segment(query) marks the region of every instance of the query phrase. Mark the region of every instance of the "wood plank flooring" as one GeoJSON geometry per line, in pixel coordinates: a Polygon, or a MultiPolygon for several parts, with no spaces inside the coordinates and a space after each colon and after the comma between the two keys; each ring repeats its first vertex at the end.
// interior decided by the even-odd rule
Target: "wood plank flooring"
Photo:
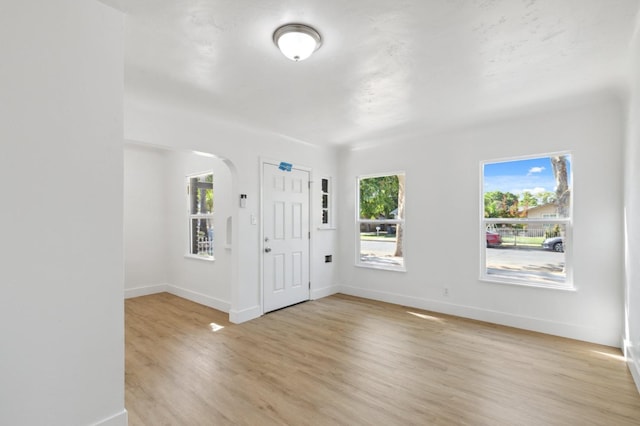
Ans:
{"type": "Polygon", "coordinates": [[[130,425],[617,425],[640,425],[640,397],[619,350],[617,349],[341,295],[300,304],[240,325],[229,324],[226,314],[164,293],[126,300],[126,403],[130,425]]]}

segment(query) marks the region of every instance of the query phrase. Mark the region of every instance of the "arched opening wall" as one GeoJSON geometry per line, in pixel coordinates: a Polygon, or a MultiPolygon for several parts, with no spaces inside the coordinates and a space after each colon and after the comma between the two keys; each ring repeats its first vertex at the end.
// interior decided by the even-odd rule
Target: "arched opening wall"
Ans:
{"type": "Polygon", "coordinates": [[[127,143],[124,149],[124,189],[125,297],[132,297],[166,291],[225,312],[230,311],[233,255],[233,216],[235,212],[232,201],[233,178],[231,170],[225,161],[210,153],[193,152],[143,144],[127,143]],[[212,246],[207,247],[213,258],[189,254],[190,236],[187,185],[187,177],[206,173],[213,174],[213,213],[212,246]]]}

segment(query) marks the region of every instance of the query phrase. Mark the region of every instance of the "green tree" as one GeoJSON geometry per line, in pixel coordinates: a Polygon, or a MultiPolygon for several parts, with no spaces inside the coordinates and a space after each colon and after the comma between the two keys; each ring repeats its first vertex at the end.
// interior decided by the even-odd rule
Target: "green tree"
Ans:
{"type": "MultiPolygon", "coordinates": [[[[404,218],[405,198],[404,194],[405,190],[405,175],[398,175],[398,213],[397,217],[404,218]]],[[[399,257],[403,257],[403,236],[404,232],[402,224],[398,223],[396,227],[396,248],[394,256],[399,257]]]]}
{"type": "Polygon", "coordinates": [[[205,195],[206,199],[206,204],[208,213],[209,212],[213,212],[214,191],[213,188],[213,174],[208,174],[205,179],[205,182],[210,183],[211,183],[211,188],[207,190],[205,195]]]}
{"type": "Polygon", "coordinates": [[[492,191],[484,194],[484,215],[488,218],[510,218],[517,217],[519,204],[518,196],[509,192],[504,193],[500,191],[492,191]]]}
{"type": "Polygon", "coordinates": [[[392,211],[398,208],[399,182],[397,175],[360,179],[360,217],[363,219],[377,219],[381,217],[390,218],[392,211]]]}
{"type": "Polygon", "coordinates": [[[546,191],[539,194],[538,193],[538,198],[539,204],[542,204],[555,203],[556,198],[556,194],[550,191],[546,191]]]}

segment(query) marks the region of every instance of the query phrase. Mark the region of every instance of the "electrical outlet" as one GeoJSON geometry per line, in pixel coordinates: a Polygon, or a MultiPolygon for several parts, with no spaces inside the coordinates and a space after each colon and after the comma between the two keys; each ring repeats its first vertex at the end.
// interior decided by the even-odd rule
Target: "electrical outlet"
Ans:
{"type": "Polygon", "coordinates": [[[443,295],[446,297],[450,296],[449,295],[449,290],[446,286],[443,290],[443,295]]]}

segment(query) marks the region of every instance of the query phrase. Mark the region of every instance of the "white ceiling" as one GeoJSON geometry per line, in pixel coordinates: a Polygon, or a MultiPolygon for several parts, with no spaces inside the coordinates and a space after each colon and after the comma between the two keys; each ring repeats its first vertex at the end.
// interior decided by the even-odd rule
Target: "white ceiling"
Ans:
{"type": "Polygon", "coordinates": [[[477,117],[621,84],[626,74],[628,50],[640,1],[636,0],[101,0],[126,13],[125,82],[128,96],[156,97],[199,108],[221,120],[229,120],[313,144],[363,144],[372,139],[403,133],[418,132],[458,123],[477,117]],[[280,25],[292,22],[309,23],[323,36],[323,46],[308,60],[296,63],[285,58],[272,43],[272,33],[280,25]]]}

